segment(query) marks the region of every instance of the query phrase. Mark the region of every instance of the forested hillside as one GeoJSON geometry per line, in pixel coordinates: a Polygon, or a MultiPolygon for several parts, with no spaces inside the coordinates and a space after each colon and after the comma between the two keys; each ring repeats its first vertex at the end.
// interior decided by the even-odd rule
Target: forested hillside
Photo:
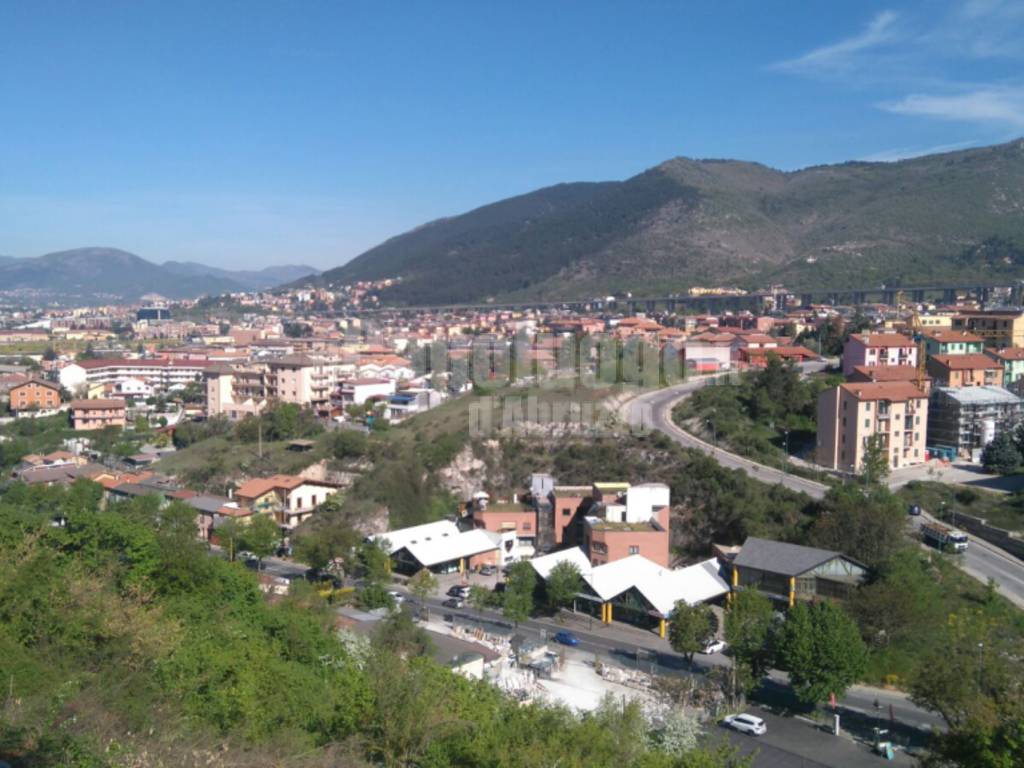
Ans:
{"type": "Polygon", "coordinates": [[[387,241],[311,281],[330,284],[386,278],[402,279],[382,297],[394,304],[426,304],[508,298],[581,298],[624,293],[663,295],[695,285],[736,285],[755,289],[779,281],[792,288],[851,287],[974,278],[983,267],[989,277],[1010,279],[1024,275],[1019,256],[1024,244],[1024,139],[1007,144],[922,157],[891,163],[854,162],[783,172],[752,162],[674,158],[622,182],[557,185],[424,225],[387,241]]]}

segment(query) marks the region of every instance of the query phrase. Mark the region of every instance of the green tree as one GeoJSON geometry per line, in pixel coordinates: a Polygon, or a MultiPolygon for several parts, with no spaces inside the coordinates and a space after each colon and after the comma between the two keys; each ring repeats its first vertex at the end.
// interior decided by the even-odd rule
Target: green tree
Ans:
{"type": "Polygon", "coordinates": [[[536,587],[536,575],[532,566],[526,560],[513,563],[509,568],[503,599],[503,615],[516,625],[528,618],[534,609],[534,591],[536,587]]]}
{"type": "Polygon", "coordinates": [[[984,447],[981,458],[983,465],[987,471],[1000,474],[1008,474],[1017,470],[1021,463],[1021,453],[1007,430],[1003,430],[995,435],[993,440],[984,447]]]}
{"type": "Polygon", "coordinates": [[[390,556],[383,543],[375,540],[363,541],[358,547],[357,554],[360,569],[365,581],[372,583],[382,584],[388,580],[390,575],[390,556]]]}
{"type": "Polygon", "coordinates": [[[777,650],[779,663],[789,671],[791,684],[798,698],[807,705],[826,700],[832,692],[839,698],[866,670],[867,651],[856,624],[843,609],[831,603],[822,602],[813,604],[798,603],[790,609],[778,634],[777,650]]]}
{"type": "Polygon", "coordinates": [[[735,698],[737,681],[743,680],[753,686],[757,686],[773,665],[773,631],[775,624],[775,612],[770,600],[757,590],[745,589],[733,593],[729,607],[725,614],[724,636],[731,649],[733,665],[733,694],[735,698]]]}
{"type": "Polygon", "coordinates": [[[817,546],[842,552],[874,569],[882,567],[904,544],[905,513],[903,503],[886,487],[879,485],[860,486],[855,484],[845,484],[830,489],[818,507],[818,515],[809,533],[810,542],[817,546]]]}
{"type": "Polygon", "coordinates": [[[252,516],[250,522],[242,528],[241,542],[244,547],[256,555],[262,568],[262,560],[273,553],[280,544],[282,536],[280,528],[273,518],[265,514],[257,514],[252,516]]]}
{"type": "Polygon", "coordinates": [[[295,559],[317,569],[325,569],[339,561],[349,565],[350,556],[360,541],[360,535],[346,520],[334,517],[325,508],[338,494],[334,494],[318,508],[310,523],[322,516],[327,518],[309,526],[301,526],[290,538],[295,559]]]}
{"type": "Polygon", "coordinates": [[[350,429],[337,429],[330,438],[330,450],[333,457],[340,460],[363,457],[368,449],[368,439],[364,433],[350,429]]]}
{"type": "Polygon", "coordinates": [[[716,633],[718,626],[717,618],[709,605],[701,603],[690,605],[684,600],[679,600],[672,611],[668,633],[669,644],[675,651],[685,656],[689,664],[692,665],[694,655],[701,650],[716,633]]]}
{"type": "Polygon", "coordinates": [[[885,446],[885,436],[878,434],[874,434],[868,437],[860,470],[862,477],[867,484],[882,484],[889,473],[890,469],[889,459],[885,446]]]}
{"type": "Polygon", "coordinates": [[[410,578],[407,585],[410,591],[418,600],[421,605],[425,605],[427,598],[436,593],[438,588],[438,580],[428,569],[423,568],[410,578]]]}
{"type": "Polygon", "coordinates": [[[551,570],[545,582],[545,591],[548,609],[553,613],[557,612],[562,608],[571,604],[576,596],[582,589],[583,583],[579,569],[573,562],[563,561],[554,566],[551,570]]]}

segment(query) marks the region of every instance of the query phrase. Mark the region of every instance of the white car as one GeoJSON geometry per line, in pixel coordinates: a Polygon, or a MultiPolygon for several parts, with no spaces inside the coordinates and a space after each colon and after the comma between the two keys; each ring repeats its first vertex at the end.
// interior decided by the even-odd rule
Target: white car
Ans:
{"type": "Polygon", "coordinates": [[[396,590],[392,590],[387,592],[397,606],[404,602],[405,596],[400,592],[396,590]]]}
{"type": "Polygon", "coordinates": [[[764,735],[767,730],[765,722],[760,718],[749,714],[743,713],[744,714],[731,715],[724,718],[723,723],[727,726],[741,732],[756,736],[764,735]]]}
{"type": "Polygon", "coordinates": [[[723,652],[727,646],[726,642],[722,640],[709,640],[702,650],[702,653],[708,655],[723,652]]]}

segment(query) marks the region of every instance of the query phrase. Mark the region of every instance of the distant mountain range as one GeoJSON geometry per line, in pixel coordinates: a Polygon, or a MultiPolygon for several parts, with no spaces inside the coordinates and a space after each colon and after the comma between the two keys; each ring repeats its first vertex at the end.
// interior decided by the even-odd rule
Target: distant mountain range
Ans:
{"type": "Polygon", "coordinates": [[[381,296],[387,303],[408,305],[518,298],[582,298],[611,294],[662,295],[700,285],[754,288],[777,282],[792,288],[892,285],[975,278],[982,269],[987,278],[1024,277],[1024,139],[1012,143],[886,163],[852,162],[785,172],[747,161],[673,159],[622,182],[561,184],[497,202],[457,216],[435,221],[390,239],[337,268],[299,282],[330,285],[400,276],[402,282],[381,296]]]}
{"type": "Polygon", "coordinates": [[[0,256],[0,292],[22,297],[26,300],[91,303],[110,301],[132,301],[152,292],[172,299],[189,298],[233,292],[269,289],[319,272],[314,268],[300,265],[268,267],[262,270],[227,270],[191,262],[169,262],[155,264],[129,252],[112,248],[90,247],[52,253],[32,258],[16,258],[0,256]]]}

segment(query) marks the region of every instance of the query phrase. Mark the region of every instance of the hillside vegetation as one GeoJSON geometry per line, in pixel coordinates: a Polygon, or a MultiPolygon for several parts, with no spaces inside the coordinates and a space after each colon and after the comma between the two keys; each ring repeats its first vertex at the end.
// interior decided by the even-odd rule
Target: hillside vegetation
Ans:
{"type": "Polygon", "coordinates": [[[1024,139],[1012,143],[887,163],[855,162],[783,172],[750,162],[676,158],[622,182],[558,185],[488,205],[458,216],[438,220],[391,239],[312,281],[323,284],[401,277],[401,283],[383,294],[387,301],[398,304],[425,304],[507,298],[582,298],[627,292],[659,296],[691,286],[734,284],[751,288],[779,281],[792,288],[864,286],[976,278],[982,266],[990,279],[1024,275],[1019,256],[1024,245],[1024,139]]]}
{"type": "Polygon", "coordinates": [[[458,677],[421,654],[425,641],[409,619],[388,620],[372,644],[333,632],[333,616],[312,589],[298,583],[289,596],[273,606],[264,602],[253,575],[240,565],[209,556],[194,538],[194,512],[176,504],[159,511],[151,498],[99,510],[100,488],[83,480],[68,491],[17,486],[0,495],[0,661],[4,681],[0,725],[0,758],[15,766],[84,768],[135,767],[390,766],[590,767],[709,768],[749,765],[714,745],[684,752],[664,747],[635,706],[610,705],[582,718],[560,708],[520,704],[487,684],[458,677]],[[52,513],[64,514],[67,527],[49,526],[52,513]]]}

